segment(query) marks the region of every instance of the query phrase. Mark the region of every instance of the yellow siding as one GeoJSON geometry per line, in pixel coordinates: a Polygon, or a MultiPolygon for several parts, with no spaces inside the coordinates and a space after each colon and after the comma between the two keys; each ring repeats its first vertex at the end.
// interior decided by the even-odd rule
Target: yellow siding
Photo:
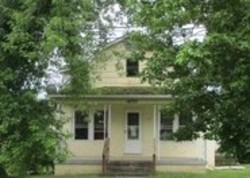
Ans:
{"type": "Polygon", "coordinates": [[[143,156],[143,157],[147,156],[152,156],[153,152],[153,106],[151,105],[114,105],[116,106],[112,106],[112,118],[111,139],[111,156],[117,157],[126,156],[126,154],[124,154],[126,133],[124,132],[125,128],[125,122],[126,112],[129,111],[139,111],[141,114],[141,128],[142,150],[142,154],[137,156],[143,156]]]}
{"type": "Polygon", "coordinates": [[[215,158],[216,146],[216,142],[213,140],[207,140],[206,143],[207,146],[206,155],[207,158],[206,159],[208,163],[208,165],[206,166],[210,167],[214,167],[215,165],[215,158]]]}
{"type": "MultiPolygon", "coordinates": [[[[102,140],[75,140],[73,137],[74,131],[73,114],[75,109],[72,107],[68,106],[64,106],[64,110],[66,118],[70,119],[69,120],[66,124],[65,123],[64,130],[68,132],[71,136],[67,141],[67,145],[70,152],[70,156],[77,157],[101,157],[102,153],[102,149],[104,144],[104,141],[102,140]]],[[[99,108],[101,107],[95,106],[95,108],[99,108]]]]}
{"type": "Polygon", "coordinates": [[[56,164],[55,167],[55,175],[69,175],[86,174],[101,174],[102,168],[100,164],[94,165],[90,165],[70,164],[56,164]]]}
{"type": "Polygon", "coordinates": [[[122,107],[121,106],[123,105],[114,105],[116,106],[112,106],[111,125],[111,130],[110,147],[110,155],[113,156],[119,156],[123,155],[124,141],[124,111],[122,107]]]}
{"type": "MultiPolygon", "coordinates": [[[[93,74],[95,81],[93,85],[96,87],[111,86],[148,86],[150,85],[146,83],[142,83],[140,79],[137,77],[127,77],[126,74],[126,59],[129,55],[128,51],[123,43],[120,43],[104,51],[97,57],[97,61],[93,63],[93,74]]],[[[140,61],[139,64],[139,71],[141,71],[145,67],[145,63],[144,63],[140,61]]]]}
{"type": "Polygon", "coordinates": [[[97,157],[101,158],[102,154],[102,149],[104,144],[103,141],[86,141],[74,140],[70,140],[72,141],[68,141],[68,147],[72,155],[72,156],[83,157],[88,157],[93,158],[97,157]]]}
{"type": "MultiPolygon", "coordinates": [[[[154,123],[153,117],[154,110],[153,105],[147,104],[116,104],[111,106],[111,125],[110,148],[110,155],[113,157],[121,157],[128,156],[124,153],[125,145],[125,140],[126,136],[125,127],[126,111],[139,111],[141,118],[141,135],[142,153],[136,156],[151,157],[154,152],[154,133],[153,135],[154,127],[153,129],[154,123]]],[[[201,139],[194,141],[175,142],[173,141],[160,141],[156,153],[160,157],[165,158],[169,157],[196,158],[204,159],[205,149],[204,141],[201,139]]],[[[104,141],[88,140],[74,140],[73,137],[67,140],[69,149],[73,156],[86,157],[101,157],[104,141]]],[[[67,130],[73,135],[74,130],[73,123],[73,114],[74,110],[73,107],[63,107],[66,113],[66,117],[71,118],[65,126],[65,130],[67,130]]],[[[213,164],[213,154],[210,153],[214,151],[213,150],[212,144],[207,144],[207,160],[213,164]]]]}
{"type": "Polygon", "coordinates": [[[204,142],[201,140],[198,140],[194,141],[185,141],[181,142],[167,141],[161,141],[160,144],[160,157],[177,157],[194,158],[199,158],[203,159],[204,157],[204,142]]]}
{"type": "MultiPolygon", "coordinates": [[[[138,156],[152,156],[153,152],[153,105],[128,105],[118,104],[116,105],[112,105],[111,118],[111,131],[110,148],[111,148],[110,152],[111,156],[116,157],[120,157],[124,156],[125,140],[125,127],[126,111],[139,111],[141,114],[141,128],[142,150],[142,154],[138,156]]],[[[87,157],[101,157],[104,141],[86,140],[74,140],[73,135],[74,131],[73,121],[73,117],[74,107],[63,107],[66,114],[66,117],[70,118],[69,122],[65,125],[65,129],[72,135],[72,137],[67,140],[68,147],[70,151],[72,156],[87,157]]]]}

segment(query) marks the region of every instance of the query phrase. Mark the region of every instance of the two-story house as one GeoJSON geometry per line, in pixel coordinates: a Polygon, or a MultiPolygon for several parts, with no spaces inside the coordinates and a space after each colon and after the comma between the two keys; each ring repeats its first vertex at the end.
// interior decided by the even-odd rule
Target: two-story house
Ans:
{"type": "Polygon", "coordinates": [[[93,86],[98,92],[77,98],[77,105],[76,98],[71,99],[69,95],[50,95],[51,99],[56,101],[62,105],[66,117],[70,119],[64,128],[73,135],[67,140],[68,149],[71,153],[65,163],[55,164],[55,174],[99,173],[112,173],[112,169],[120,169],[114,167],[122,167],[127,174],[132,169],[141,172],[136,167],[137,163],[147,163],[145,167],[147,173],[156,171],[160,172],[169,171],[203,171],[209,166],[214,167],[215,147],[214,142],[202,139],[192,140],[177,142],[172,140],[170,135],[192,119],[188,113],[178,114],[169,116],[162,112],[162,108],[166,107],[171,99],[171,95],[163,94],[155,88],[146,83],[142,83],[137,74],[142,70],[145,64],[140,61],[134,61],[126,57],[129,52],[125,39],[120,39],[105,47],[96,57],[97,59],[93,60],[93,75],[95,75],[93,82],[93,86]]]}

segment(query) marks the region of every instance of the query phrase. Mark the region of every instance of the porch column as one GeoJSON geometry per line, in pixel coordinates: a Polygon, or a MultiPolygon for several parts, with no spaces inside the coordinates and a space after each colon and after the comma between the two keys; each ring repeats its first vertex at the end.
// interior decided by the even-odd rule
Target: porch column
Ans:
{"type": "Polygon", "coordinates": [[[109,104],[107,110],[108,108],[108,138],[111,138],[111,122],[112,116],[111,118],[112,113],[111,110],[112,112],[111,104],[109,104]]]}
{"type": "Polygon", "coordinates": [[[109,104],[110,105],[105,104],[104,107],[104,135],[106,139],[106,137],[110,138],[111,134],[111,105],[109,104]]]}
{"type": "Polygon", "coordinates": [[[161,156],[160,154],[161,150],[160,137],[160,127],[161,129],[160,122],[160,114],[159,113],[161,112],[159,112],[161,109],[161,105],[157,105],[156,118],[157,116],[157,157],[159,161],[161,156]]]}
{"type": "Polygon", "coordinates": [[[107,118],[108,120],[107,115],[107,106],[108,105],[104,104],[104,124],[103,122],[104,126],[104,138],[108,137],[107,136],[107,125],[108,127],[107,122],[107,118]]]}
{"type": "Polygon", "coordinates": [[[154,154],[156,154],[158,160],[160,157],[160,147],[159,136],[159,132],[160,126],[159,128],[158,112],[159,106],[155,104],[154,105],[153,121],[153,137],[154,154]]]}

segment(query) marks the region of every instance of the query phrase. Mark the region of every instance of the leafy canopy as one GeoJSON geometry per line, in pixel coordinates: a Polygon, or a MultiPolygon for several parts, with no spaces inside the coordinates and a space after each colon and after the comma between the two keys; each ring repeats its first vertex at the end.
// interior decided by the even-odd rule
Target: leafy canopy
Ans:
{"type": "MultiPolygon", "coordinates": [[[[131,37],[137,50],[144,55],[148,51],[152,52],[152,56],[147,59],[147,67],[143,72],[143,79],[155,85],[165,86],[167,92],[171,92],[177,98],[171,105],[176,111],[185,110],[191,111],[197,116],[195,121],[190,128],[193,132],[189,132],[191,137],[196,138],[202,131],[205,137],[219,140],[222,150],[237,157],[242,162],[250,160],[250,156],[249,152],[250,146],[250,78],[250,0],[223,0],[219,1],[215,0],[202,0],[198,1],[190,0],[157,0],[131,1],[127,0],[125,4],[132,19],[135,24],[140,27],[145,27],[146,31],[136,33],[131,37]]],[[[141,61],[144,58],[142,54],[141,61]]]]}
{"type": "Polygon", "coordinates": [[[54,160],[60,160],[66,151],[62,144],[65,137],[62,129],[65,119],[61,117],[55,117],[55,108],[50,105],[47,100],[38,100],[37,96],[44,86],[43,80],[46,76],[46,70],[50,62],[51,58],[58,57],[62,58],[66,64],[65,70],[70,78],[70,80],[67,86],[69,91],[76,93],[83,93],[89,89],[89,64],[88,57],[97,42],[93,40],[94,35],[99,35],[93,33],[93,29],[97,29],[100,22],[99,17],[102,8],[106,7],[109,3],[102,3],[102,1],[77,0],[1,0],[0,3],[0,165],[1,173],[0,177],[4,177],[3,170],[13,175],[20,175],[30,173],[37,173],[45,171],[53,166],[54,160]]]}

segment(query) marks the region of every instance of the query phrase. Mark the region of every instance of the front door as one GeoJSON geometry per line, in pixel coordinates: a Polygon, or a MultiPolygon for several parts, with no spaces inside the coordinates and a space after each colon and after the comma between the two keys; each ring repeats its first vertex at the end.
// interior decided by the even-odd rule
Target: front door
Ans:
{"type": "Polygon", "coordinates": [[[125,153],[128,154],[140,154],[141,152],[141,129],[140,124],[141,126],[140,119],[140,113],[138,112],[127,112],[126,115],[125,135],[125,153]]]}

